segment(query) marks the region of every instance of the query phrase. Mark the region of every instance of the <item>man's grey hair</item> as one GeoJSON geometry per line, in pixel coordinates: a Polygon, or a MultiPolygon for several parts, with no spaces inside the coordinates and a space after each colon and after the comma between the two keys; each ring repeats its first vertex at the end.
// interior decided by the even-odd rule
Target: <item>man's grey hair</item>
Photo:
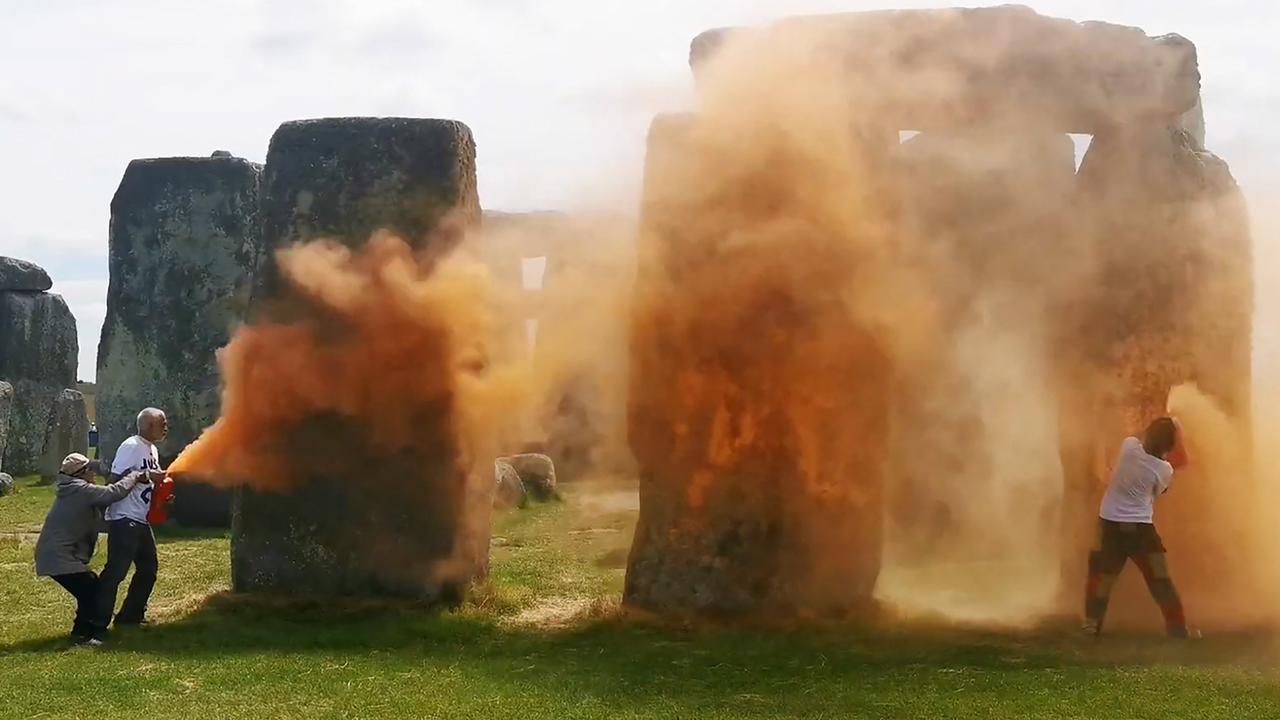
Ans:
{"type": "Polygon", "coordinates": [[[163,410],[152,407],[148,407],[139,412],[136,419],[136,426],[139,433],[143,431],[144,426],[149,419],[166,416],[163,410]]]}

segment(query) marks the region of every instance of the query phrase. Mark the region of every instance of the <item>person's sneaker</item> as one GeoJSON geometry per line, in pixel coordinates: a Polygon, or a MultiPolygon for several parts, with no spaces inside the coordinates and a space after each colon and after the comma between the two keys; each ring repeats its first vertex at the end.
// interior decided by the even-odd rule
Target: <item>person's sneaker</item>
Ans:
{"type": "Polygon", "coordinates": [[[85,640],[82,644],[89,647],[100,647],[105,644],[103,640],[94,637],[90,637],[85,640]]]}
{"type": "Polygon", "coordinates": [[[104,643],[101,638],[87,635],[73,635],[72,639],[75,645],[93,647],[101,647],[104,643]]]}
{"type": "Polygon", "coordinates": [[[1200,640],[1204,638],[1199,628],[1190,627],[1169,631],[1169,637],[1173,639],[1186,640],[1200,640]]]}
{"type": "Polygon", "coordinates": [[[147,627],[151,625],[150,621],[145,619],[139,620],[126,620],[116,619],[114,622],[114,626],[118,628],[125,627],[132,628],[147,627]]]}
{"type": "Polygon", "coordinates": [[[1100,624],[1096,621],[1090,620],[1085,622],[1081,629],[1081,633],[1086,637],[1096,638],[1100,637],[1100,624]]]}

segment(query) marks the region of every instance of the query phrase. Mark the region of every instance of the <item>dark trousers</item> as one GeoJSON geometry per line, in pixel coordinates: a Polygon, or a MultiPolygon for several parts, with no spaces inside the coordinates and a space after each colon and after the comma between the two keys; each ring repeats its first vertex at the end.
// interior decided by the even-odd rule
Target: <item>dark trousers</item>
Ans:
{"type": "Polygon", "coordinates": [[[156,545],[152,529],[148,524],[130,520],[116,520],[108,523],[108,559],[99,579],[98,601],[96,619],[99,627],[105,628],[110,621],[115,605],[119,586],[129,572],[130,566],[134,566],[134,573],[124,601],[115,619],[117,624],[134,624],[144,620],[148,600],[157,578],[158,564],[156,545]]]}
{"type": "Polygon", "coordinates": [[[1114,583],[1128,560],[1133,560],[1142,574],[1152,596],[1160,607],[1169,635],[1186,636],[1187,630],[1182,603],[1169,575],[1165,548],[1153,524],[1116,522],[1100,519],[1097,539],[1090,554],[1085,604],[1086,618],[1100,633],[1114,583]]]}
{"type": "Polygon", "coordinates": [[[94,621],[96,601],[99,582],[97,575],[90,571],[52,576],[52,578],[75,598],[77,605],[72,630],[73,635],[81,637],[91,637],[94,633],[95,625],[94,621]]]}

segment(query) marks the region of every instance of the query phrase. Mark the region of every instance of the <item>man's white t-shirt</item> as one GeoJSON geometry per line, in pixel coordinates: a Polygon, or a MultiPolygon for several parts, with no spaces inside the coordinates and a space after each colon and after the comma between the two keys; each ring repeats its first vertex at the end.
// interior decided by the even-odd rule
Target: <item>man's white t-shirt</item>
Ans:
{"type": "Polygon", "coordinates": [[[1101,504],[1100,515],[1103,519],[1117,522],[1152,523],[1155,498],[1166,491],[1170,484],[1174,470],[1171,464],[1146,452],[1140,440],[1135,437],[1128,437],[1122,444],[1110,482],[1101,504]]]}
{"type": "MultiPolygon", "coordinates": [[[[124,441],[116,452],[111,468],[111,473],[122,476],[138,470],[159,470],[158,451],[155,445],[140,436],[136,435],[124,441]]],[[[125,519],[146,523],[153,491],[153,485],[139,483],[124,498],[108,506],[105,512],[106,521],[125,519]]]]}

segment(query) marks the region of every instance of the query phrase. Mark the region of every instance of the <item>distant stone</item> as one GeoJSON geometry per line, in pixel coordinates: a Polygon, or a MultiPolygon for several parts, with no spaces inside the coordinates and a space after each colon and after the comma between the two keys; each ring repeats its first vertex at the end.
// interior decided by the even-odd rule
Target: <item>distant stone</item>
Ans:
{"type": "Polygon", "coordinates": [[[44,269],[30,262],[14,258],[0,256],[0,291],[37,292],[43,292],[49,290],[52,286],[51,278],[44,269]]]}
{"type": "Polygon", "coordinates": [[[502,508],[524,507],[527,503],[527,494],[519,473],[509,462],[503,459],[497,459],[495,463],[495,506],[502,508]]]}
{"type": "Polygon", "coordinates": [[[45,446],[45,436],[53,400],[60,391],[75,384],[78,343],[76,322],[62,296],[48,293],[0,292],[0,376],[11,385],[12,398],[2,464],[7,472],[20,476],[39,472],[39,462],[45,446]]]}
{"type": "Polygon", "coordinates": [[[552,459],[546,455],[533,453],[526,453],[506,457],[501,460],[511,465],[519,475],[525,490],[535,500],[546,501],[555,497],[556,485],[556,471],[552,459]]]}
{"type": "Polygon", "coordinates": [[[62,389],[35,381],[25,380],[11,380],[13,399],[3,463],[4,470],[18,477],[40,473],[40,462],[45,444],[45,436],[54,399],[62,389]]]}
{"type": "Polygon", "coordinates": [[[43,481],[48,482],[56,479],[63,459],[70,453],[87,454],[89,426],[83,393],[72,389],[63,389],[53,399],[45,431],[44,446],[39,465],[39,471],[43,481]]]}
{"type": "MultiPolygon", "coordinates": [[[[218,417],[220,396],[216,351],[226,344],[245,315],[259,249],[258,212],[259,165],[217,153],[212,158],[171,158],[132,160],[112,201],[109,240],[110,287],[97,361],[96,418],[101,456],[111,458],[121,442],[134,434],[137,411],[152,405],[166,411],[170,435],[158,446],[162,463],[172,459],[218,417]]],[[[230,492],[192,483],[176,494],[171,516],[180,524],[228,527],[230,520],[230,492]]]]}
{"type": "Polygon", "coordinates": [[[13,408],[14,394],[13,386],[8,382],[0,381],[0,469],[3,469],[3,461],[8,441],[11,417],[13,408]]]}
{"type": "Polygon", "coordinates": [[[212,158],[230,158],[234,156],[229,151],[223,150],[215,150],[211,155],[212,158]]]}
{"type": "Polygon", "coordinates": [[[7,474],[0,472],[0,497],[8,495],[14,491],[15,485],[13,477],[7,474]]]}
{"type": "Polygon", "coordinates": [[[78,351],[77,325],[68,305],[60,295],[45,293],[0,292],[0,372],[0,377],[11,381],[18,379],[38,381],[60,389],[75,386],[78,351]]]}

